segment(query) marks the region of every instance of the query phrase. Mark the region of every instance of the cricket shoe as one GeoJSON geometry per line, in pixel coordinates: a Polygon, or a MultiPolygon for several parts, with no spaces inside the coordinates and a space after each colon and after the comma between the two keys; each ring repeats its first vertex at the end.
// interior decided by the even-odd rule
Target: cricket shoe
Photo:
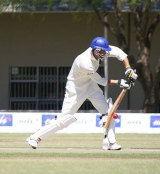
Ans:
{"type": "Polygon", "coordinates": [[[120,145],[116,143],[112,144],[110,142],[108,150],[121,150],[121,145],[120,145]]]}
{"type": "Polygon", "coordinates": [[[29,136],[26,140],[30,146],[34,149],[36,149],[38,145],[38,143],[39,141],[30,137],[29,136]]]}
{"type": "Polygon", "coordinates": [[[102,149],[105,150],[121,150],[121,146],[119,144],[115,143],[111,144],[113,143],[109,143],[107,138],[105,138],[104,140],[103,138],[102,149]]]}

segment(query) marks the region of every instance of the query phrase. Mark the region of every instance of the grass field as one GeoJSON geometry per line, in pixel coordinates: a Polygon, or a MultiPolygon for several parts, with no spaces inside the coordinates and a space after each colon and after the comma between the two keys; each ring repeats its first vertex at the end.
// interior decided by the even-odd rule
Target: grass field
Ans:
{"type": "Polygon", "coordinates": [[[122,145],[123,149],[120,151],[103,151],[101,148],[102,138],[103,134],[55,134],[45,141],[41,142],[38,149],[34,150],[29,147],[25,140],[30,134],[0,134],[0,174],[75,174],[135,174],[160,174],[160,134],[117,134],[117,138],[118,142],[122,145]]]}

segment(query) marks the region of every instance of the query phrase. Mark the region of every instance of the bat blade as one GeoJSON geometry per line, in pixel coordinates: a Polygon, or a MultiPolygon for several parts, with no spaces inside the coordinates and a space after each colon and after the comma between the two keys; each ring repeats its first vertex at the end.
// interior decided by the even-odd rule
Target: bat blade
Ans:
{"type": "Polygon", "coordinates": [[[127,91],[127,89],[123,89],[116,100],[108,114],[107,120],[104,126],[104,128],[107,128],[108,130],[112,117],[112,116],[116,111],[120,104],[123,98],[127,91]]]}

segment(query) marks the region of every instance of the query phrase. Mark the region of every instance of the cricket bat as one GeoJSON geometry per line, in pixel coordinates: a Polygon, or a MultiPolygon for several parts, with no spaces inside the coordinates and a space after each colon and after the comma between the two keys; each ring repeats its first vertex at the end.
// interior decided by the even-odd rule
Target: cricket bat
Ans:
{"type": "Polygon", "coordinates": [[[109,112],[108,115],[107,120],[104,126],[104,127],[108,129],[112,118],[112,116],[116,111],[120,104],[123,98],[127,91],[127,89],[123,89],[116,100],[109,112]]]}

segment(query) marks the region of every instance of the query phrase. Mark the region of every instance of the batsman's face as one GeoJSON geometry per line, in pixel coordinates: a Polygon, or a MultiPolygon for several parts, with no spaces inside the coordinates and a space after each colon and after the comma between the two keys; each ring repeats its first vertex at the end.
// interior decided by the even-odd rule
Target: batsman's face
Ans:
{"type": "Polygon", "coordinates": [[[96,48],[93,53],[94,53],[94,57],[98,60],[99,59],[103,60],[106,54],[107,55],[110,53],[107,51],[103,50],[99,48],[96,48]]]}
{"type": "Polygon", "coordinates": [[[106,56],[106,51],[102,50],[99,51],[99,52],[102,57],[104,58],[105,54],[106,56]]]}

